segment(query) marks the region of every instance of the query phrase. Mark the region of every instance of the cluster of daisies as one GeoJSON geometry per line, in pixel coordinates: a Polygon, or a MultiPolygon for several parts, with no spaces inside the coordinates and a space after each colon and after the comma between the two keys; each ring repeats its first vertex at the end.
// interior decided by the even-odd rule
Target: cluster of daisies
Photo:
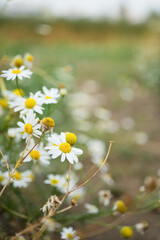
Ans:
{"type": "MultiPolygon", "coordinates": [[[[17,124],[19,128],[14,128],[8,129],[8,135],[12,138],[14,138],[18,141],[22,139],[26,141],[26,145],[30,137],[31,139],[28,145],[25,153],[23,162],[29,162],[31,161],[38,162],[42,165],[49,165],[51,160],[61,156],[61,162],[63,162],[67,159],[69,163],[73,164],[78,162],[78,156],[84,152],[82,150],[75,147],[74,146],[77,140],[76,134],[67,132],[63,132],[59,135],[52,132],[52,130],[55,124],[52,118],[48,117],[41,119],[40,117],[44,112],[46,105],[57,104],[61,97],[64,96],[64,92],[62,93],[59,89],[55,88],[48,89],[44,85],[41,91],[37,91],[34,95],[32,92],[26,97],[22,89],[18,88],[13,91],[7,90],[2,90],[3,99],[0,99],[1,105],[4,109],[9,107],[12,111],[19,113],[19,120],[17,124]],[[49,134],[45,134],[45,142],[48,142],[44,145],[42,141],[37,144],[36,141],[43,135],[44,131],[49,134]]],[[[30,78],[33,72],[29,69],[25,69],[25,67],[32,67],[30,63],[27,66],[27,61],[31,63],[33,59],[32,55],[26,53],[24,59],[18,55],[13,59],[11,65],[13,68],[6,70],[2,71],[1,77],[7,80],[21,80],[24,78],[30,78]]],[[[24,172],[20,172],[16,171],[12,177],[13,186],[18,187],[27,187],[29,182],[31,182],[34,178],[33,173],[24,172]]],[[[3,186],[5,184],[8,178],[8,172],[0,172],[0,182],[3,186]]],[[[65,191],[63,187],[66,183],[61,184],[62,189],[61,192],[65,191]]]]}

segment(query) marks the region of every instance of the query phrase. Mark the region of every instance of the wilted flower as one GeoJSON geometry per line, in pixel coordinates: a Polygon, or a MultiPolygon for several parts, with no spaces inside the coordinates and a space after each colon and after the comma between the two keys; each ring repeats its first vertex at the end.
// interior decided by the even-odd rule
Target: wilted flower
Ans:
{"type": "Polygon", "coordinates": [[[42,211],[46,217],[47,213],[48,214],[52,207],[52,209],[55,209],[60,203],[61,205],[61,202],[59,198],[57,197],[59,196],[53,195],[51,196],[50,196],[48,200],[45,204],[40,210],[42,210],[42,211]]]}
{"type": "Polygon", "coordinates": [[[136,224],[135,227],[136,231],[143,235],[145,232],[149,227],[149,226],[148,222],[144,221],[141,222],[136,224]]]}

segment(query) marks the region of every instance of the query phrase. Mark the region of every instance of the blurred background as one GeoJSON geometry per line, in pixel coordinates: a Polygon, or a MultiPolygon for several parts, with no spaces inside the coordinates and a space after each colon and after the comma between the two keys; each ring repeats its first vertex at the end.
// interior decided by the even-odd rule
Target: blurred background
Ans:
{"type": "MultiPolygon", "coordinates": [[[[155,176],[160,167],[159,163],[160,149],[159,145],[160,133],[159,120],[160,116],[159,99],[160,89],[160,0],[114,0],[110,1],[102,0],[33,0],[0,0],[0,52],[1,68],[8,57],[13,57],[18,54],[31,53],[35,59],[34,65],[44,70],[53,78],[59,77],[68,89],[67,104],[63,102],[55,114],[55,119],[58,123],[55,130],[60,132],[67,129],[79,134],[80,144],[87,144],[88,138],[101,139],[108,145],[109,140],[115,141],[110,158],[110,170],[115,183],[112,190],[117,196],[121,195],[130,202],[137,193],[146,176],[155,176]]],[[[149,222],[150,228],[147,235],[141,236],[134,236],[133,239],[153,239],[158,240],[160,225],[158,221],[158,213],[154,211],[141,216],[135,216],[129,223],[145,219],[149,222]]],[[[32,91],[37,91],[44,85],[50,84],[40,76],[34,76],[34,83],[24,83],[25,88],[32,84],[32,91]]],[[[114,231],[107,232],[108,239],[119,239],[119,233],[114,231]]],[[[84,164],[87,168],[93,165],[89,162],[84,164]]],[[[104,239],[103,235],[94,239],[104,239]]]]}

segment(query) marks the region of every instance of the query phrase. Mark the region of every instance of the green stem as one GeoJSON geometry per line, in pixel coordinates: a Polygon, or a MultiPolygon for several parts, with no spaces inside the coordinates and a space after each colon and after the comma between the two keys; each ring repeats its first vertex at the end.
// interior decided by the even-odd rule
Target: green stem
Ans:
{"type": "Polygon", "coordinates": [[[18,77],[16,77],[16,83],[17,89],[18,89],[21,96],[23,97],[23,94],[19,86],[18,79],[18,77]]]}

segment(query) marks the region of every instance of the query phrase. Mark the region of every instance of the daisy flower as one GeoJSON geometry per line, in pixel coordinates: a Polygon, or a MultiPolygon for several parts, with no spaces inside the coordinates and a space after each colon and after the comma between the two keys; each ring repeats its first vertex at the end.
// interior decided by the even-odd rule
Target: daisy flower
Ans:
{"type": "Polygon", "coordinates": [[[66,135],[63,131],[60,136],[61,137],[54,137],[54,135],[48,138],[49,144],[45,149],[47,149],[49,154],[53,156],[51,157],[54,159],[60,156],[61,156],[61,162],[64,162],[66,158],[72,165],[75,161],[77,164],[78,160],[78,159],[76,155],[80,155],[84,152],[82,150],[71,146],[66,140],[66,135]]]}
{"type": "Polygon", "coordinates": [[[24,57],[24,65],[28,68],[32,68],[34,60],[34,58],[30,53],[26,53],[24,57]]]}
{"type": "MultiPolygon", "coordinates": [[[[38,162],[39,161],[41,165],[48,165],[50,162],[50,158],[48,152],[44,150],[44,145],[42,141],[40,144],[36,145],[36,146],[24,160],[24,162],[30,162],[32,159],[34,162],[38,162]]],[[[28,151],[27,149],[26,153],[30,151],[30,149],[32,149],[35,144],[34,140],[32,138],[28,147],[28,151]]]]}
{"type": "Polygon", "coordinates": [[[12,68],[20,68],[23,64],[23,59],[21,55],[16,55],[12,60],[10,65],[11,65],[12,68]]]}
{"type": "Polygon", "coordinates": [[[52,88],[48,90],[45,86],[42,87],[43,91],[42,98],[42,102],[45,104],[53,104],[51,103],[56,104],[57,102],[57,98],[61,97],[60,96],[59,90],[56,88],[52,88]]]}
{"type": "Polygon", "coordinates": [[[21,96],[24,96],[24,93],[22,89],[15,89],[12,91],[8,90],[4,90],[2,93],[4,97],[11,101],[15,100],[17,97],[21,98],[21,96]]]}
{"type": "Polygon", "coordinates": [[[68,196],[69,199],[75,199],[77,202],[83,199],[86,192],[84,188],[80,188],[70,193],[68,196]]]}
{"type": "Polygon", "coordinates": [[[1,185],[5,185],[9,177],[8,174],[8,172],[4,172],[0,171],[0,183],[1,185]]]}
{"type": "Polygon", "coordinates": [[[96,214],[100,211],[98,209],[95,205],[87,203],[85,204],[85,208],[86,208],[88,213],[91,214],[96,214]]]}
{"type": "Polygon", "coordinates": [[[25,114],[29,112],[33,112],[33,111],[37,113],[41,114],[43,113],[42,109],[43,110],[41,99],[40,100],[41,93],[39,90],[38,92],[34,93],[36,94],[30,93],[30,97],[26,99],[27,98],[16,98],[15,101],[11,102],[9,102],[10,106],[10,108],[14,108],[15,113],[16,112],[20,111],[20,117],[21,117],[25,114]]]}
{"type": "Polygon", "coordinates": [[[76,231],[72,228],[74,227],[67,227],[69,228],[64,227],[61,232],[60,235],[61,233],[61,239],[69,240],[73,239],[71,240],[79,240],[80,238],[80,237],[76,235],[76,231]]]}
{"type": "Polygon", "coordinates": [[[23,187],[25,188],[28,187],[28,184],[33,181],[33,177],[31,176],[35,176],[33,174],[31,175],[32,172],[27,170],[28,171],[22,172],[17,171],[17,172],[13,174],[12,178],[13,186],[16,187],[20,187],[18,188],[23,187]]]}
{"type": "Polygon", "coordinates": [[[41,125],[39,124],[38,123],[39,119],[34,117],[36,116],[36,114],[32,112],[30,112],[26,114],[26,118],[25,116],[22,117],[24,122],[25,123],[19,122],[16,124],[21,128],[17,128],[19,129],[17,130],[23,134],[22,137],[24,139],[26,139],[26,143],[28,141],[30,136],[31,136],[32,133],[33,135],[34,136],[38,138],[41,134],[41,131],[37,130],[40,129],[41,125]]]}
{"type": "Polygon", "coordinates": [[[15,80],[17,76],[18,78],[18,79],[22,80],[24,78],[30,78],[32,74],[32,73],[29,69],[25,69],[25,66],[21,66],[20,68],[16,68],[7,70],[2,70],[3,75],[2,73],[1,76],[2,77],[6,78],[6,80],[15,80]]]}
{"type": "Polygon", "coordinates": [[[112,195],[110,191],[111,190],[101,190],[99,193],[99,202],[105,206],[108,206],[112,197],[112,195]]]}
{"type": "Polygon", "coordinates": [[[46,184],[50,184],[50,185],[58,188],[61,189],[62,180],[61,182],[62,176],[57,174],[56,175],[50,174],[47,176],[49,178],[46,180],[44,180],[45,185],[46,184]]]}

